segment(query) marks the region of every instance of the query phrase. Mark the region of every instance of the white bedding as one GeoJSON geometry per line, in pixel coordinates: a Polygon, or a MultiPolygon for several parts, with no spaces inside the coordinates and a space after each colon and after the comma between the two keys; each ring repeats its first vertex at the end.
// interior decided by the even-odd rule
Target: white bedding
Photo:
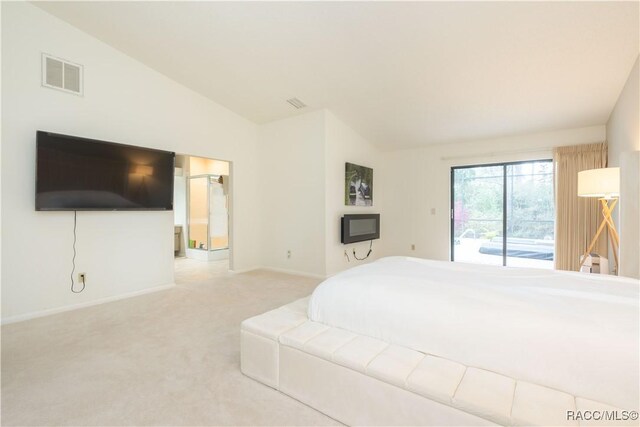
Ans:
{"type": "Polygon", "coordinates": [[[435,261],[401,257],[390,257],[337,274],[318,286],[310,299],[308,316],[311,320],[362,334],[469,365],[489,370],[630,410],[637,409],[639,396],[639,281],[609,276],[531,269],[520,269],[435,261]]]}

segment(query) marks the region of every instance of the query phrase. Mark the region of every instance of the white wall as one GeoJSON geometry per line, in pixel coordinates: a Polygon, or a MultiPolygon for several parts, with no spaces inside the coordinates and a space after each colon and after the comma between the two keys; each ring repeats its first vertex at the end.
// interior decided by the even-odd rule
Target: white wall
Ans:
{"type": "Polygon", "coordinates": [[[35,212],[34,207],[35,165],[35,134],[38,129],[174,151],[196,155],[233,161],[234,181],[233,232],[232,241],[235,270],[249,269],[260,265],[259,223],[255,219],[258,205],[257,180],[257,126],[28,3],[2,2],[2,247],[2,319],[11,321],[38,313],[146,290],[173,283],[173,212],[78,212],[77,272],[87,272],[87,289],[79,295],[69,292],[72,251],[72,212],[35,212]],[[40,80],[41,51],[85,65],[84,96],[80,97],[41,87],[40,80]]]}
{"type": "MultiPolygon", "coordinates": [[[[359,258],[365,256],[368,250],[369,242],[345,246],[340,243],[340,217],[346,213],[381,212],[385,193],[383,186],[384,178],[380,162],[382,153],[337,118],[329,110],[320,110],[277,121],[261,126],[260,131],[260,172],[259,185],[261,196],[262,239],[263,249],[262,260],[265,267],[323,277],[356,265],[376,259],[383,253],[384,229],[380,240],[375,241],[373,255],[366,261],[356,261],[352,255],[352,249],[356,247],[359,258]],[[344,190],[345,162],[355,163],[374,168],[374,208],[344,206],[344,190]],[[347,262],[344,252],[347,248],[352,262],[347,262]],[[285,256],[290,249],[292,258],[285,256]]],[[[383,214],[382,225],[386,221],[383,214]]]]}
{"type": "Polygon", "coordinates": [[[415,256],[440,260],[450,260],[450,171],[452,166],[493,163],[514,161],[548,159],[552,158],[552,147],[605,141],[605,126],[590,127],[532,134],[446,145],[434,145],[426,148],[406,150],[384,153],[387,174],[397,190],[390,189],[386,191],[385,200],[387,222],[391,222],[394,227],[385,234],[390,237],[385,242],[385,250],[391,254],[415,256]],[[415,251],[410,250],[412,243],[416,245],[415,251]]]}
{"type": "Polygon", "coordinates": [[[387,188],[388,180],[382,167],[382,153],[340,120],[328,110],[326,114],[325,168],[326,180],[326,211],[325,215],[326,225],[326,274],[330,275],[362,263],[374,260],[385,254],[384,248],[388,232],[392,231],[384,213],[384,202],[388,191],[393,191],[392,188],[387,188]],[[373,252],[367,261],[357,261],[353,255],[353,248],[360,259],[368,253],[369,242],[344,245],[340,243],[340,218],[345,214],[358,214],[361,213],[381,213],[381,239],[373,241],[373,252]],[[374,172],[373,185],[373,207],[351,206],[345,206],[344,199],[345,162],[353,163],[373,168],[374,172]],[[351,261],[349,263],[343,253],[346,248],[351,261]]]}
{"type": "Polygon", "coordinates": [[[640,211],[639,207],[640,191],[640,112],[639,104],[640,92],[639,84],[640,76],[639,59],[637,59],[607,123],[607,139],[609,146],[609,166],[621,166],[621,189],[617,221],[619,226],[620,238],[620,275],[640,278],[640,211]]]}
{"type": "Polygon", "coordinates": [[[325,111],[321,110],[265,124],[260,129],[260,167],[256,185],[260,190],[260,209],[255,212],[254,220],[262,224],[262,257],[263,265],[271,268],[320,276],[325,276],[324,236],[325,188],[324,175],[325,111]],[[287,259],[287,251],[291,251],[291,257],[287,259]]]}

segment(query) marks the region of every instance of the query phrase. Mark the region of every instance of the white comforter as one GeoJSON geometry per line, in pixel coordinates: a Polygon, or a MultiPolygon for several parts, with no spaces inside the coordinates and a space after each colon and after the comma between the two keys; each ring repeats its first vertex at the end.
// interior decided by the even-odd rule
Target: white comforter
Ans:
{"type": "Polygon", "coordinates": [[[425,260],[401,257],[390,257],[337,274],[318,286],[310,299],[309,318],[314,321],[345,329],[472,366],[478,367],[626,409],[637,409],[639,381],[639,281],[615,277],[533,269],[507,268],[425,260]]]}

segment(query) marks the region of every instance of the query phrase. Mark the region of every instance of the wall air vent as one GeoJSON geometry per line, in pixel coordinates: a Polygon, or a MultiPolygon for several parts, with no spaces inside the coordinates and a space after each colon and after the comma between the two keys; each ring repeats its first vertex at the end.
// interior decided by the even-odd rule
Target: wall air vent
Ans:
{"type": "Polygon", "coordinates": [[[290,98],[292,99],[288,99],[285,101],[297,109],[301,109],[306,107],[306,103],[305,105],[303,102],[296,98],[290,98]]]}
{"type": "Polygon", "coordinates": [[[42,56],[42,86],[60,90],[77,95],[83,95],[83,67],[81,65],[43,53],[42,56]]]}

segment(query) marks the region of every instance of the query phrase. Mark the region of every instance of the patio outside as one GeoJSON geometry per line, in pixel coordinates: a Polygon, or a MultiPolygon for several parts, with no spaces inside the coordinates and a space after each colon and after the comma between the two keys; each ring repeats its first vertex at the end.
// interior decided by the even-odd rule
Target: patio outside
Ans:
{"type": "MultiPolygon", "coordinates": [[[[455,262],[462,262],[496,265],[502,265],[503,259],[501,254],[488,254],[480,252],[482,246],[492,242],[488,239],[484,239],[462,238],[457,240],[455,251],[455,262]]],[[[507,256],[507,266],[516,267],[540,268],[547,269],[553,269],[553,259],[549,260],[526,257],[507,256]]],[[[553,250],[553,239],[545,242],[551,245],[551,250],[553,250]]]]}

